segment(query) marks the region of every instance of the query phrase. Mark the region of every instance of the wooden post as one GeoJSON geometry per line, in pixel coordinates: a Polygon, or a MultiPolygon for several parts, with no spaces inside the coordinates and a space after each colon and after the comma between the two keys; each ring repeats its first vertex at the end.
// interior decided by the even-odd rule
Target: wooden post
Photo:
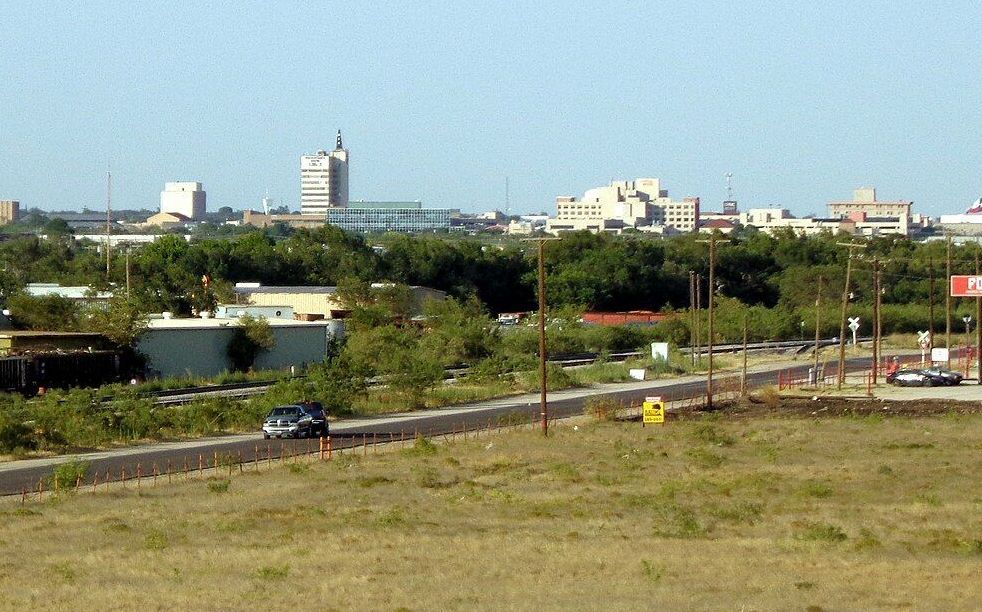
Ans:
{"type": "Polygon", "coordinates": [[[713,353],[714,335],[714,306],[715,284],[715,254],[716,239],[714,233],[709,242],[709,258],[710,262],[708,292],[708,329],[707,340],[708,362],[707,385],[707,410],[712,410],[713,406],[713,375],[714,357],[713,353]]]}
{"type": "Polygon", "coordinates": [[[701,291],[702,279],[701,274],[696,274],[695,280],[696,302],[696,321],[695,325],[696,341],[696,364],[698,367],[698,363],[701,358],[702,344],[701,321],[701,291]]]}
{"type": "Polygon", "coordinates": [[[867,395],[872,395],[872,386],[876,385],[877,371],[880,366],[880,260],[873,257],[873,366],[870,370],[870,389],[867,395]]]}
{"type": "Polygon", "coordinates": [[[929,339],[928,354],[932,351],[934,344],[934,308],[935,286],[935,282],[933,266],[933,260],[929,260],[928,270],[929,280],[929,316],[928,325],[929,339]]]}
{"type": "Polygon", "coordinates": [[[690,360],[694,368],[696,364],[696,314],[695,291],[695,272],[690,270],[689,273],[689,304],[690,326],[690,360]]]}
{"type": "Polygon", "coordinates": [[[538,293],[539,345],[540,379],[540,407],[543,435],[548,435],[547,375],[547,362],[546,331],[545,319],[547,311],[547,306],[545,289],[544,240],[539,240],[538,245],[538,293]]]}
{"type": "Polygon", "coordinates": [[[742,369],[740,381],[740,397],[742,398],[746,396],[747,384],[747,363],[748,357],[747,353],[748,335],[748,316],[745,311],[743,325],[743,347],[742,369]]]}
{"type": "Polygon", "coordinates": [[[946,319],[945,323],[946,337],[946,347],[948,352],[946,368],[950,369],[951,365],[951,320],[952,298],[950,288],[950,280],[952,273],[952,266],[951,257],[952,243],[951,234],[946,234],[946,277],[945,281],[946,307],[946,319]]]}
{"type": "MultiPolygon", "coordinates": [[[[976,297],[976,353],[977,381],[982,385],[982,297],[976,297]]],[[[976,276],[982,275],[982,268],[980,268],[980,256],[977,250],[975,260],[976,276]]]]}
{"type": "Polygon", "coordinates": [[[849,289],[852,267],[853,253],[853,249],[858,248],[865,248],[865,245],[849,243],[836,243],[840,246],[844,246],[848,248],[848,253],[846,273],[842,297],[839,343],[839,358],[837,387],[840,391],[845,380],[846,369],[845,356],[845,341],[846,319],[849,296],[849,289]]]}

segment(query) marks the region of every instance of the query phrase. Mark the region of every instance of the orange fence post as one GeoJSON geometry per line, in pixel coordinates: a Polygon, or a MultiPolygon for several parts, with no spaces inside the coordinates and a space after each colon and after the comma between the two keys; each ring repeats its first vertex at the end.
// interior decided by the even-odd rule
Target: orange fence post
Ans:
{"type": "Polygon", "coordinates": [[[328,460],[332,459],[332,441],[331,436],[327,436],[327,444],[328,460]]]}

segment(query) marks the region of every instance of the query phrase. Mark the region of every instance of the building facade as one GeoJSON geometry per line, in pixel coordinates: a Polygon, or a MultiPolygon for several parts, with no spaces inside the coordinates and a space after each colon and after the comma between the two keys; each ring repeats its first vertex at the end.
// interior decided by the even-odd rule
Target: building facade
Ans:
{"type": "Polygon", "coordinates": [[[615,181],[606,186],[588,190],[581,199],[570,196],[560,196],[556,198],[557,215],[547,223],[546,231],[552,233],[581,229],[619,233],[625,229],[632,228],[642,231],[671,232],[692,232],[699,226],[699,198],[670,199],[667,191],[661,188],[660,180],[655,178],[640,178],[632,181],[615,181]]]}
{"type": "Polygon", "coordinates": [[[322,150],[312,155],[301,155],[300,171],[301,175],[301,215],[324,215],[329,209],[346,208],[349,202],[349,151],[343,147],[340,129],[336,139],[336,148],[330,152],[322,150]]]}
{"type": "Polygon", "coordinates": [[[326,211],[328,223],[347,231],[366,233],[397,232],[414,233],[450,231],[451,218],[457,211],[453,209],[427,209],[415,208],[333,208],[326,211]]]}
{"type": "MultiPolygon", "coordinates": [[[[232,370],[232,363],[228,355],[228,346],[234,337],[239,323],[236,319],[185,319],[153,318],[149,320],[148,329],[138,340],[137,349],[146,358],[148,375],[155,377],[189,376],[213,376],[232,370]]],[[[274,339],[274,347],[259,354],[254,365],[255,369],[288,369],[292,366],[298,370],[312,364],[322,362],[329,353],[331,342],[343,329],[331,321],[309,322],[290,319],[268,318],[267,322],[274,339]]]]}
{"type": "Polygon", "coordinates": [[[833,201],[828,203],[828,212],[830,217],[847,217],[855,213],[862,213],[870,217],[899,217],[910,218],[912,210],[913,201],[880,201],[876,199],[876,189],[872,187],[864,187],[854,190],[853,201],[833,201]]]}
{"type": "MultiPolygon", "coordinates": [[[[291,310],[295,318],[303,318],[309,320],[343,318],[349,312],[338,295],[336,286],[265,286],[258,283],[237,283],[234,288],[237,301],[254,306],[273,307],[291,310]]],[[[422,314],[426,302],[430,300],[443,301],[446,297],[446,292],[422,286],[410,286],[411,300],[410,309],[413,314],[422,314]]],[[[373,284],[373,288],[381,288],[383,284],[373,284]]],[[[233,305],[228,307],[234,311],[233,305]]]]}
{"type": "Polygon", "coordinates": [[[203,219],[206,213],[206,194],[200,182],[167,182],[164,189],[160,195],[160,213],[176,213],[184,216],[193,221],[198,221],[203,219]]]}
{"type": "Polygon", "coordinates": [[[20,203],[16,200],[0,200],[0,226],[17,222],[20,216],[20,203]]]}

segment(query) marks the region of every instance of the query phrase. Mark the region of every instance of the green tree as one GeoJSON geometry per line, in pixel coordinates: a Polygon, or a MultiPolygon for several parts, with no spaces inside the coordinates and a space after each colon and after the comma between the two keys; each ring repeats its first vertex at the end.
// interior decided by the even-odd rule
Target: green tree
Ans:
{"type": "Polygon", "coordinates": [[[424,405],[425,393],[443,379],[444,370],[441,358],[420,343],[421,333],[416,327],[398,327],[392,324],[359,330],[349,337],[342,354],[356,373],[364,377],[380,376],[384,383],[405,397],[410,407],[418,407],[424,405]]]}
{"type": "Polygon", "coordinates": [[[238,318],[238,323],[227,348],[227,353],[232,363],[233,369],[237,371],[247,371],[253,366],[258,356],[263,352],[272,349],[275,345],[275,337],[269,324],[266,319],[261,317],[257,318],[250,315],[245,315],[238,318]]]}
{"type": "Polygon", "coordinates": [[[133,348],[138,338],[148,329],[148,319],[140,307],[139,302],[123,293],[118,293],[113,295],[106,307],[93,309],[83,326],[85,330],[101,334],[120,347],[133,348]]]}
{"type": "Polygon", "coordinates": [[[9,297],[7,303],[14,325],[20,328],[42,331],[80,331],[81,309],[76,301],[56,295],[46,296],[34,296],[24,293],[15,293],[9,297]]]}

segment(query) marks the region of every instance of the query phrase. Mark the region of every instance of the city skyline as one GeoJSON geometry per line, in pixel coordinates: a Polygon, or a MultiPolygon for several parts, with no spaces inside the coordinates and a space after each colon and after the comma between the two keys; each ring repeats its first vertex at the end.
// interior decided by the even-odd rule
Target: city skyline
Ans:
{"type": "Polygon", "coordinates": [[[267,189],[278,205],[300,209],[297,156],[331,146],[338,126],[357,160],[351,170],[351,200],[422,200],[428,206],[478,211],[505,207],[506,176],[512,212],[554,211],[555,198],[638,176],[659,177],[676,197],[700,196],[705,210],[720,209],[729,171],[740,208],[782,206],[799,215],[822,212],[829,201],[846,199],[855,187],[875,184],[885,199],[913,200],[917,211],[935,216],[962,211],[982,194],[982,146],[965,127],[982,118],[973,102],[982,92],[976,76],[982,57],[972,36],[982,11],[970,3],[955,3],[944,10],[900,9],[886,3],[860,7],[839,3],[816,7],[702,5],[698,8],[620,4],[562,10],[559,4],[497,6],[456,11],[434,2],[367,8],[340,6],[298,8],[247,3],[235,11],[187,4],[148,7],[41,3],[8,8],[0,30],[10,52],[0,57],[0,75],[9,89],[0,110],[0,197],[49,210],[104,207],[106,167],[113,169],[113,208],[153,208],[163,181],[200,180],[209,190],[209,207],[258,208],[267,189]]]}

